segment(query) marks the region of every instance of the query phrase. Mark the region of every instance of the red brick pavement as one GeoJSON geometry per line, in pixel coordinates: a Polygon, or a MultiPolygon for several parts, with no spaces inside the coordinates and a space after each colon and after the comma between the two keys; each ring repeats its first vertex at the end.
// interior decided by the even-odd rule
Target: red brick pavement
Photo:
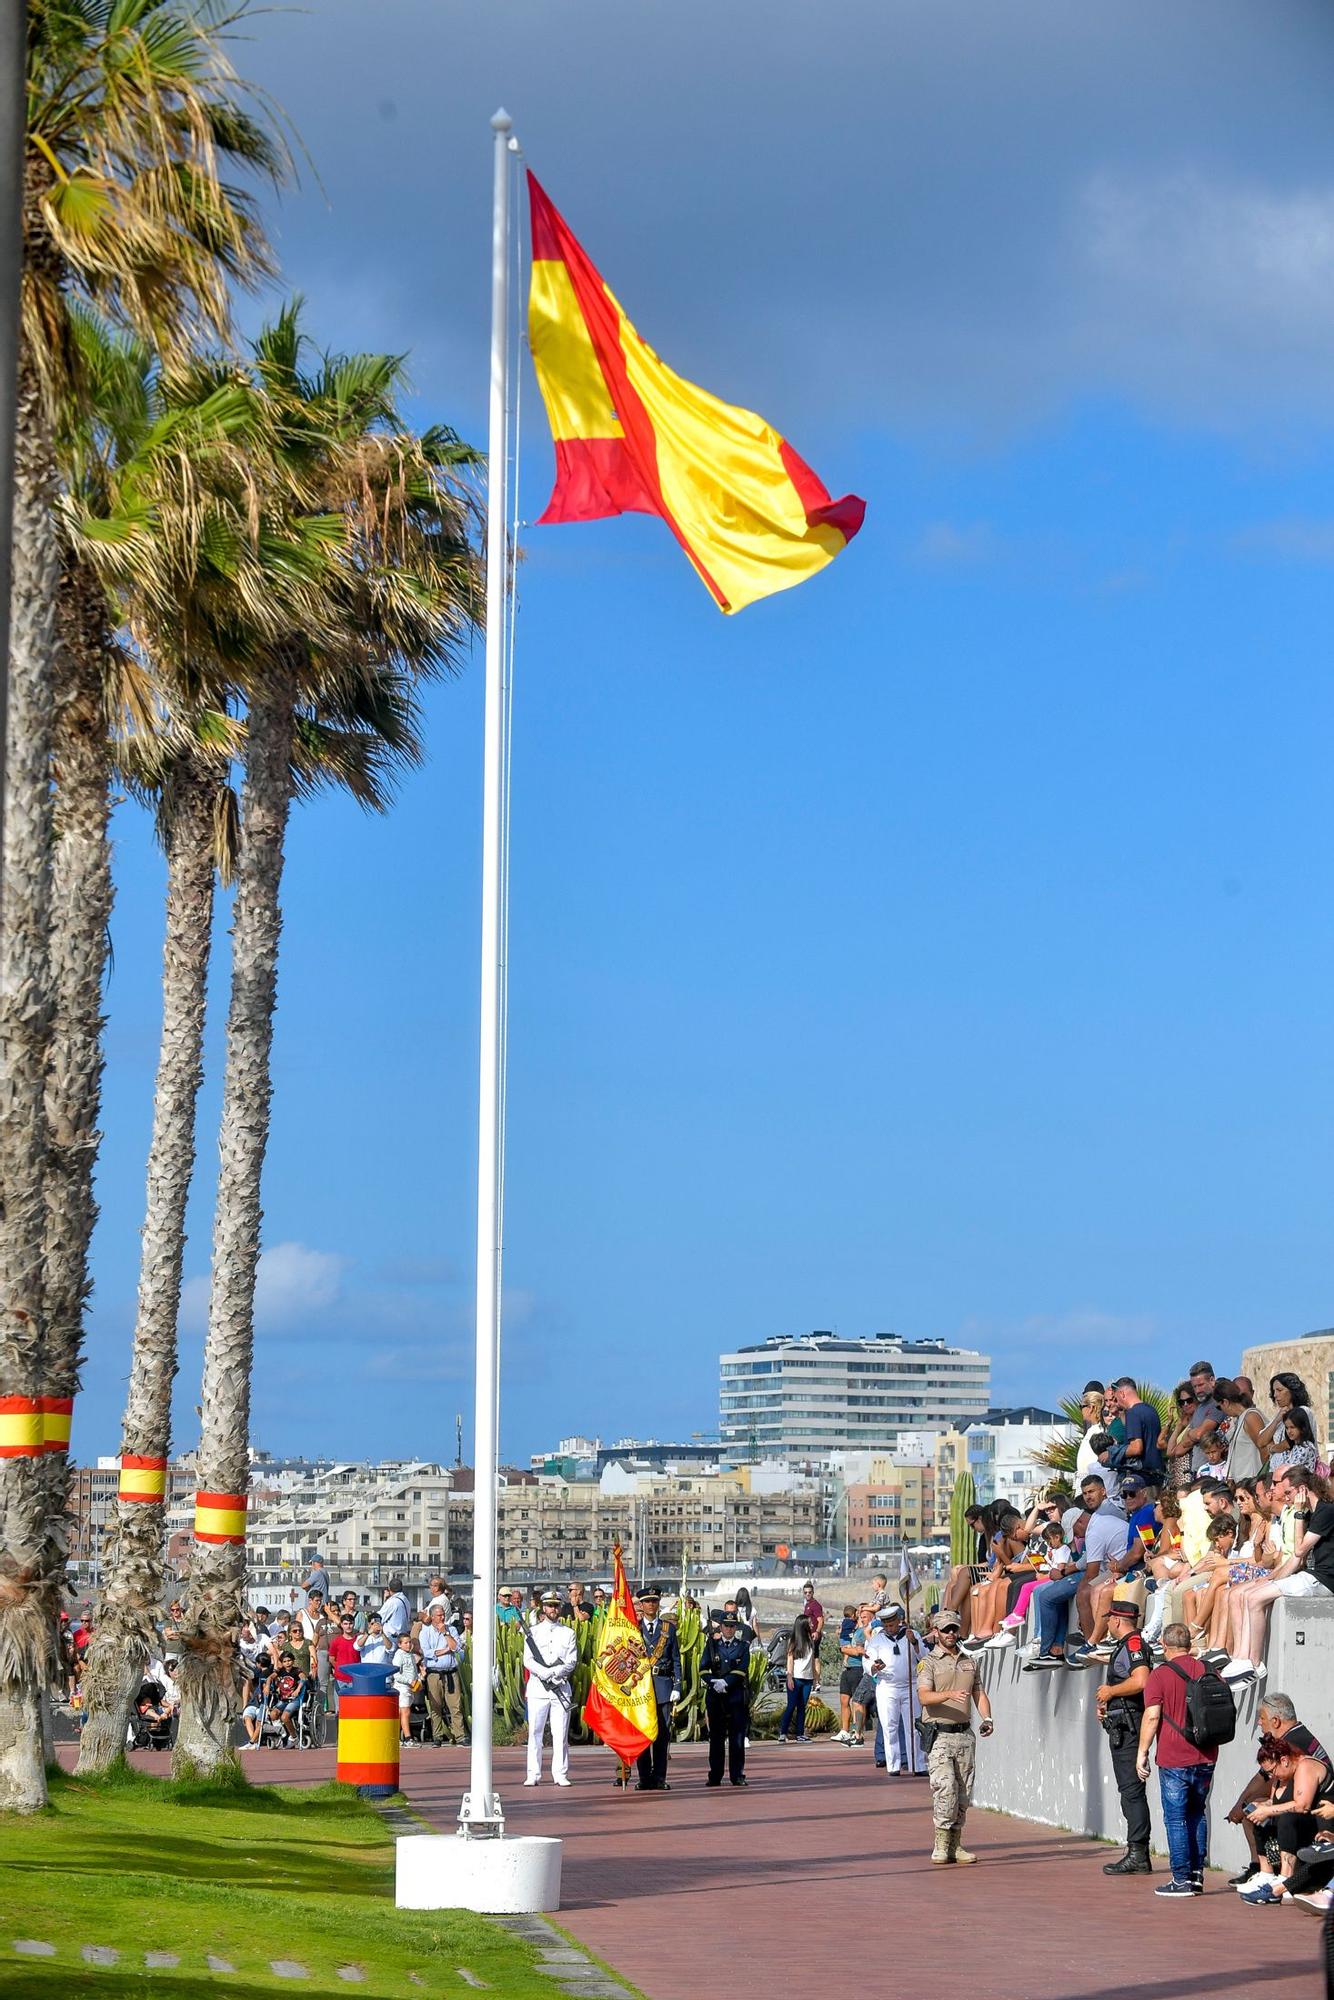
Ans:
{"type": "MultiPolygon", "coordinates": [[[[885,1976],[895,1991],[947,1988],[976,2000],[1229,2000],[1320,2000],[1320,1923],[1302,1907],[1247,1909],[1214,1873],[1206,1896],[1185,1905],[1157,1900],[1143,1878],[1103,1879],[1107,1846],[1003,1815],[974,1812],[967,1841],[980,1860],[974,1868],[933,1868],[926,1783],[876,1774],[867,1756],[819,1743],[804,1747],[761,1746],[751,1752],[746,1791],[704,1789],[704,1753],[697,1745],[673,1750],[670,1793],[641,1795],[614,1790],[608,1752],[575,1751],[570,1791],[522,1788],[522,1751],[497,1752],[497,1779],[512,1832],[561,1835],[565,1843],[562,1926],[656,2000],[697,2000],[705,1963],[717,1971],[716,1984],[775,1996],[828,1990],[831,1978],[868,1979],[867,1950],[886,1954],[885,1976]]],[[[422,1815],[451,1832],[467,1774],[466,1752],[416,1748],[403,1761],[403,1790],[422,1815]]],[[[314,1753],[255,1752],[243,1760],[257,1782],[319,1782],[332,1775],[332,1751],[314,1753]]]]}

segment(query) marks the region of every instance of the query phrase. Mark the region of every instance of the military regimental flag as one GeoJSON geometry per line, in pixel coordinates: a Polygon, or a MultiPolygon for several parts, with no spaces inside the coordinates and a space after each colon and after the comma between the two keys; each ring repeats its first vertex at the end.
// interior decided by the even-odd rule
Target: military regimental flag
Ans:
{"type": "Polygon", "coordinates": [[[591,1685],[584,1707],[584,1722],[627,1763],[633,1762],[656,1737],[658,1724],[652,1677],[618,1546],[615,1550],[613,1592],[603,1623],[593,1664],[591,1685]]]}
{"type": "Polygon", "coordinates": [[[556,447],[556,484],[542,523],[580,522],[638,510],[664,519],[722,610],[729,612],[805,580],[838,555],[861,527],[866,503],[852,495],[834,501],[816,474],[763,418],[723,402],[673,373],[642,339],[536,179],[530,174],[532,273],[529,312],[530,347],[556,447]]]}

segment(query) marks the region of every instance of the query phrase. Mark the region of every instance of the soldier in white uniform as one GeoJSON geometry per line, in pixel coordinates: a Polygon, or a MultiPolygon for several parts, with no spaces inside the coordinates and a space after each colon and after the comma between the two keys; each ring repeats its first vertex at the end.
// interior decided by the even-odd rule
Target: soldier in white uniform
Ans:
{"type": "Polygon", "coordinates": [[[524,1630],[525,1663],[529,1674],[526,1691],[528,1738],[526,1786],[537,1786],[540,1780],[544,1731],[549,1720],[552,1738],[551,1775],[556,1786],[568,1786],[568,1739],[572,1696],[571,1681],[577,1666],[577,1647],[573,1630],[559,1621],[561,1599],[554,1589],[541,1593],[539,1620],[524,1630]]]}
{"type": "Polygon", "coordinates": [[[924,1769],[913,1719],[921,1711],[914,1698],[915,1669],[921,1654],[920,1642],[908,1626],[902,1606],[895,1604],[887,1605],[865,1646],[864,1665],[874,1679],[877,1709],[881,1725],[889,1775],[905,1771],[917,1775],[924,1769]],[[900,1725],[907,1745],[907,1761],[905,1766],[899,1744],[900,1725]]]}

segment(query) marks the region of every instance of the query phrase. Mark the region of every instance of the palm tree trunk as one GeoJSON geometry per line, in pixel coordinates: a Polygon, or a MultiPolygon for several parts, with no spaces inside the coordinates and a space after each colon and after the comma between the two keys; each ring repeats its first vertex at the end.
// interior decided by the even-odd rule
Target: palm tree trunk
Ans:
{"type": "MultiPolygon", "coordinates": [[[[71,1400],[77,1392],[83,1341],[83,1318],[91,1287],[88,1273],[90,1241],[97,1214],[94,1184],[103,1061],[101,1008],[113,894],[108,833],[110,807],[104,681],[109,634],[106,602],[97,580],[84,566],[66,559],[60,597],[53,726],[54,834],[49,950],[55,1012],[45,1095],[49,1143],[45,1177],[46,1232],[44,1286],[46,1395],[71,1400]]],[[[48,1490],[48,1566],[63,1574],[68,1548],[68,1452],[49,1448],[43,1464],[48,1490]]]]}
{"type": "MultiPolygon", "coordinates": [[[[54,527],[56,475],[52,434],[31,352],[25,342],[20,354],[14,494],[8,763],[5,819],[3,932],[0,938],[0,1396],[40,1397],[46,1393],[43,1286],[44,1186],[47,1145],[44,1083],[53,1014],[48,942],[51,883],[50,763],[55,616],[60,570],[54,527]]],[[[0,1457],[0,1809],[36,1810],[46,1803],[39,1697],[54,1671],[55,1576],[49,1564],[47,1485],[41,1456],[0,1457]]]]}
{"type": "MultiPolygon", "coordinates": [[[[203,1075],[203,1044],[215,874],[214,822],[220,782],[190,755],[167,778],[161,815],[168,859],[163,975],[163,1015],[148,1171],[137,1312],[121,1444],[122,1458],[168,1459],[170,1447],[172,1385],[177,1369],[177,1328],[186,1232],[186,1211],[195,1160],[197,1098],[203,1075]]],[[[97,1625],[84,1669],[85,1720],[77,1766],[81,1776],[103,1770],[124,1754],[131,1707],[148,1659],[156,1613],[164,1595],[165,1474],[161,1500],[117,1500],[97,1625]]]]}
{"type": "MultiPolygon", "coordinates": [[[[255,1281],[260,1248],[262,1169],[269,1131],[272,1040],[281,916],[279,899],[286,827],[292,792],[293,711],[282,684],[256,695],[249,712],[232,946],[232,981],[228,1024],[208,1322],[204,1353],[201,1436],[197,1462],[198,1487],[211,1494],[244,1496],[249,1484],[249,1415],[255,1281]]],[[[245,1536],[238,1542],[196,1541],[182,1633],[181,1720],[172,1767],[177,1774],[212,1771],[233,1758],[231,1736],[237,1709],[236,1647],[246,1570],[245,1536]]]]}

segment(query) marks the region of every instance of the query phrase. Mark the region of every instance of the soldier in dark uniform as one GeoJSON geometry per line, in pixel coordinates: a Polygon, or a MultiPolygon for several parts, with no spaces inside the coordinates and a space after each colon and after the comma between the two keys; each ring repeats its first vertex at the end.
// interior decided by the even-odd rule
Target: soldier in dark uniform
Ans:
{"type": "Polygon", "coordinates": [[[1140,1610],[1133,1600],[1114,1598],[1109,1615],[1109,1636],[1115,1643],[1107,1668],[1107,1681],[1097,1689],[1098,1716],[1107,1734],[1126,1827],[1127,1850],[1121,1859],[1103,1866],[1106,1875],[1152,1873],[1150,1854],[1151,1823],[1146,1788],[1137,1771],[1139,1732],[1144,1713],[1143,1689],[1154,1663],[1151,1649],[1139,1630],[1140,1610]]]}
{"type": "Polygon", "coordinates": [[[725,1750],[731,1785],[745,1787],[744,1764],[749,1711],[749,1645],[740,1637],[736,1610],[725,1606],[719,1618],[719,1631],[710,1635],[702,1654],[700,1673],[704,1688],[709,1740],[709,1788],[722,1785],[725,1750]]]}
{"type": "Polygon", "coordinates": [[[638,1781],[636,1790],[668,1790],[667,1776],[672,1708],[679,1699],[681,1690],[681,1659],[675,1623],[659,1617],[661,1591],[653,1585],[640,1591],[637,1600],[640,1629],[652,1677],[658,1721],[658,1735],[637,1759],[638,1781]]]}

